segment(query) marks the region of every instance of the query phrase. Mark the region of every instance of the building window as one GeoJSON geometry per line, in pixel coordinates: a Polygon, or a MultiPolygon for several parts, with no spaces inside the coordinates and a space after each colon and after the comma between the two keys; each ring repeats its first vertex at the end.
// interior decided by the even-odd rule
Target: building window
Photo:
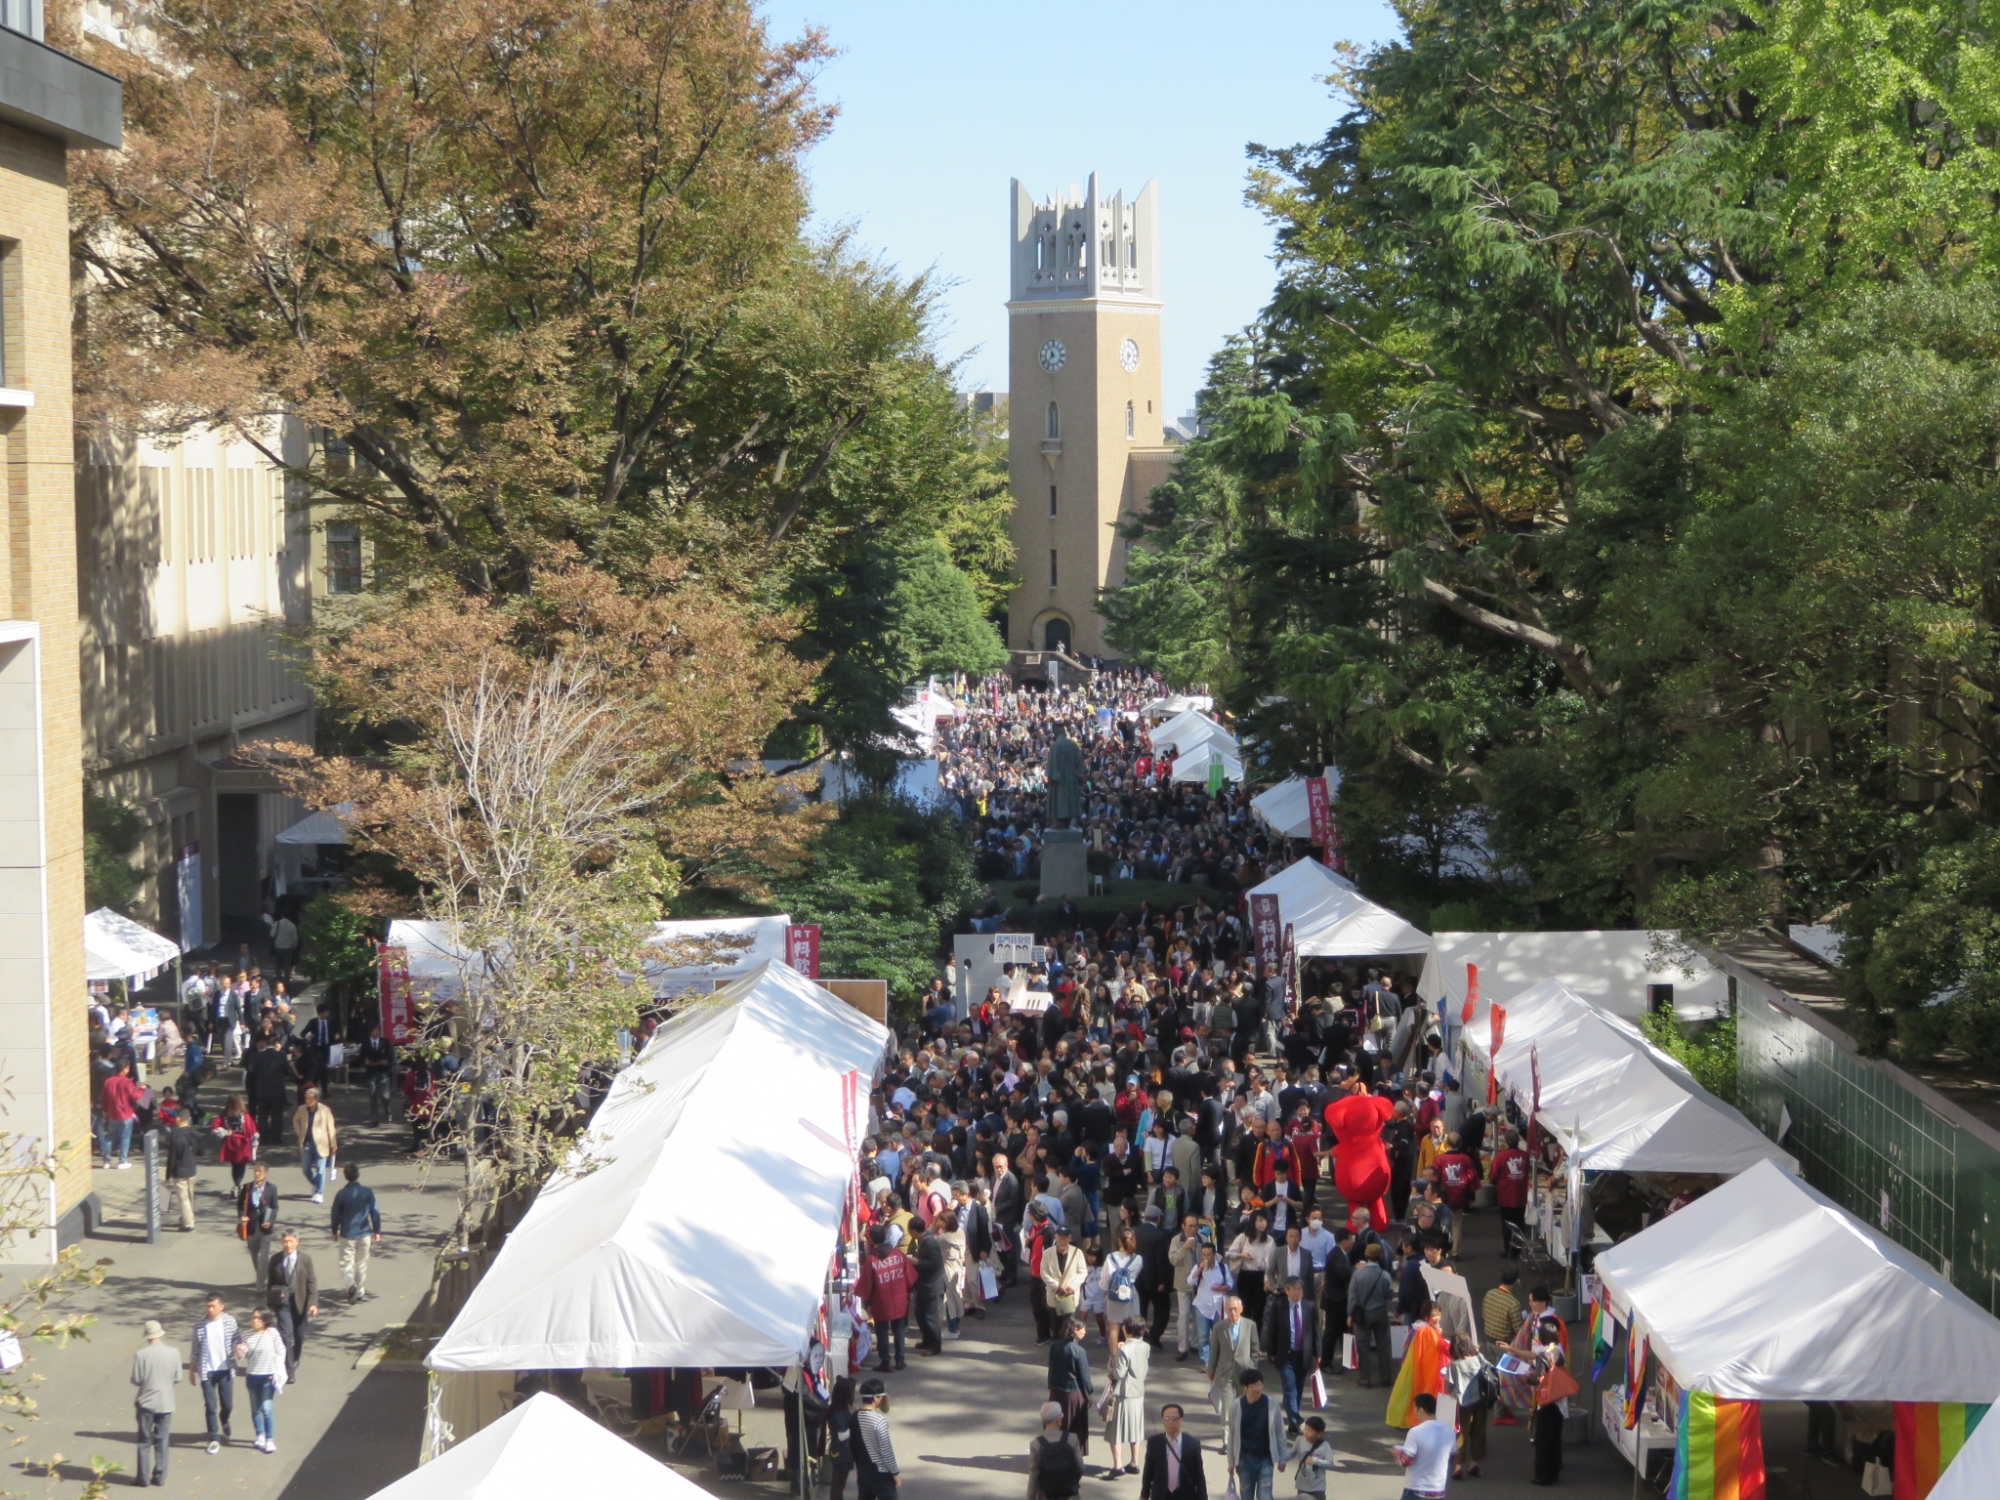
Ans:
{"type": "Polygon", "coordinates": [[[1136,425],[1135,407],[1133,402],[1128,401],[1125,406],[1125,436],[1127,440],[1131,440],[1135,437],[1136,425]]]}
{"type": "Polygon", "coordinates": [[[362,590],[362,543],[358,524],[351,522],[329,522],[325,529],[325,536],[328,592],[332,594],[359,594],[362,590]]]}
{"type": "Polygon", "coordinates": [[[1057,403],[1052,401],[1047,405],[1046,428],[1046,436],[1048,441],[1060,441],[1059,413],[1057,403]]]}
{"type": "Polygon", "coordinates": [[[1049,553],[1049,584],[1052,589],[1058,585],[1058,554],[1056,549],[1051,549],[1049,553]]]}
{"type": "Polygon", "coordinates": [[[1058,515],[1058,487],[1052,484],[1048,491],[1048,511],[1049,517],[1054,518],[1058,515]]]}

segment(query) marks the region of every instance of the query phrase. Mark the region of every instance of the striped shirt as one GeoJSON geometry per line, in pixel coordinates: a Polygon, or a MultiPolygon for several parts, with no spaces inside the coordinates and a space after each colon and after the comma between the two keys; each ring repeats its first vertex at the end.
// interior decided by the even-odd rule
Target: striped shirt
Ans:
{"type": "Polygon", "coordinates": [[[1504,1344],[1512,1341],[1519,1329],[1524,1311],[1512,1291],[1504,1287],[1497,1287],[1487,1292],[1482,1301],[1481,1318],[1485,1336],[1491,1341],[1504,1344]]]}
{"type": "Polygon", "coordinates": [[[232,1316],[226,1313],[214,1320],[203,1319],[195,1323],[191,1339],[191,1356],[194,1374],[198,1379],[209,1374],[225,1372],[231,1368],[238,1330],[238,1325],[232,1316]]]}
{"type": "Polygon", "coordinates": [[[887,1415],[875,1409],[864,1407],[854,1413],[855,1426],[867,1458],[880,1473],[895,1474],[899,1471],[891,1442],[887,1415]]]}
{"type": "Polygon", "coordinates": [[[282,1380],[285,1372],[285,1344],[277,1328],[267,1327],[251,1334],[243,1345],[242,1359],[245,1373],[252,1376],[275,1376],[282,1380]]]}

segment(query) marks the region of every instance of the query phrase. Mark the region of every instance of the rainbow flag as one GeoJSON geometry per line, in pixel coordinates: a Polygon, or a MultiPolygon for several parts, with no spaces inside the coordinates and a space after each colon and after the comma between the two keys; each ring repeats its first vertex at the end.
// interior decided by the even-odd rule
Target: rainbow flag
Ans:
{"type": "Polygon", "coordinates": [[[1625,1359],[1625,1402],[1624,1425],[1627,1430],[1635,1429],[1639,1424],[1648,1390],[1651,1362],[1650,1342],[1636,1337],[1636,1321],[1634,1331],[1628,1338],[1625,1359]]]}
{"type": "Polygon", "coordinates": [[[1599,1379],[1610,1362],[1614,1351],[1616,1327],[1609,1310],[1607,1295],[1601,1290],[1593,1305],[1589,1331],[1589,1340],[1592,1353],[1591,1376],[1593,1382],[1599,1379]]]}
{"type": "Polygon", "coordinates": [[[1669,1500],[1764,1500],[1765,1472],[1761,1442],[1761,1403],[1724,1400],[1706,1392],[1684,1392],[1681,1398],[1675,1463],[1668,1493],[1669,1500]]]}
{"type": "Polygon", "coordinates": [[[1916,1403],[1894,1402],[1895,1451],[1893,1500],[1924,1500],[1990,1409],[1989,1404],[1959,1403],[1916,1403]]]}

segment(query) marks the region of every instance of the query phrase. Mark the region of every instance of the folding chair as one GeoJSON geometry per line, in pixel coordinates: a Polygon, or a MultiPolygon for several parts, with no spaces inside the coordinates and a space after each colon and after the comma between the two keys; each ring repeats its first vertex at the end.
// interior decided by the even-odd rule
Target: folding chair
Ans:
{"type": "Polygon", "coordinates": [[[718,1452],[717,1432],[728,1433],[721,1409],[722,1388],[718,1388],[707,1396],[698,1411],[684,1428],[670,1440],[668,1447],[669,1456],[685,1458],[697,1435],[702,1439],[707,1459],[713,1462],[718,1452]]]}

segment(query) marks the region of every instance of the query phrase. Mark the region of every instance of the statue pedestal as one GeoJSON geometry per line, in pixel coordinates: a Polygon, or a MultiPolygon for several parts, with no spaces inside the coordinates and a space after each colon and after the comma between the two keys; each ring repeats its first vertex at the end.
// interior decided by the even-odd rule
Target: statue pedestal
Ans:
{"type": "Polygon", "coordinates": [[[1045,831],[1041,859],[1040,895],[1049,898],[1081,898],[1086,895],[1088,882],[1087,851],[1082,831],[1077,829],[1053,829],[1045,831]]]}

